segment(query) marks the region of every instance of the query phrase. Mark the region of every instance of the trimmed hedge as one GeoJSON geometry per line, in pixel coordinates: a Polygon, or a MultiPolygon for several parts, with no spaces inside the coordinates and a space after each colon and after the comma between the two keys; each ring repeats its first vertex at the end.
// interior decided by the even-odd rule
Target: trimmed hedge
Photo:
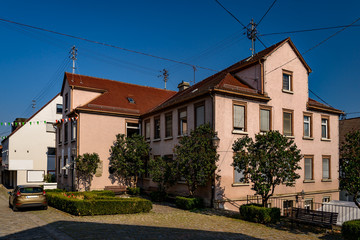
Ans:
{"type": "Polygon", "coordinates": [[[189,210],[196,208],[201,208],[204,206],[203,201],[203,199],[199,198],[189,198],[178,196],[177,196],[175,200],[175,203],[177,207],[182,209],[189,210]]]}
{"type": "Polygon", "coordinates": [[[240,207],[240,213],[243,218],[244,219],[248,221],[259,223],[267,224],[268,223],[275,223],[279,221],[280,221],[280,209],[278,208],[266,208],[259,205],[251,204],[246,204],[241,206],[240,207]]]}
{"type": "Polygon", "coordinates": [[[134,196],[140,195],[140,188],[138,187],[128,187],[127,189],[127,193],[130,195],[136,195],[134,196]]]}
{"type": "Polygon", "coordinates": [[[83,216],[92,215],[102,215],[125,214],[130,214],[135,213],[148,212],[152,209],[152,205],[151,201],[145,199],[137,198],[122,198],[112,197],[105,194],[106,195],[96,195],[99,193],[94,193],[90,192],[86,193],[72,193],[67,193],[48,193],[47,196],[48,204],[53,207],[73,215],[83,216]],[[85,199],[78,199],[81,195],[85,199]]]}
{"type": "Polygon", "coordinates": [[[342,236],[347,240],[360,240],[360,219],[358,220],[347,221],[342,224],[342,230],[341,228],[342,236]]]}

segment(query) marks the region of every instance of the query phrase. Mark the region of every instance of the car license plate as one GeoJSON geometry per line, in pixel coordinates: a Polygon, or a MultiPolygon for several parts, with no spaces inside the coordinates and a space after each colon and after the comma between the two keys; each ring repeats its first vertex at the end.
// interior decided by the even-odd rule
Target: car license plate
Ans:
{"type": "Polygon", "coordinates": [[[38,196],[26,196],[26,198],[38,198],[38,196]]]}

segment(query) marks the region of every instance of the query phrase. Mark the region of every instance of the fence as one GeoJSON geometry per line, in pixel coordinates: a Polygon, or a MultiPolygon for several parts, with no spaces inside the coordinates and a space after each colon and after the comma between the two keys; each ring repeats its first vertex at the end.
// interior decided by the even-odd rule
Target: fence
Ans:
{"type": "MultiPolygon", "coordinates": [[[[291,212],[291,208],[295,207],[305,209],[328,212],[334,212],[338,213],[337,225],[342,225],[343,222],[351,220],[360,219],[360,210],[353,202],[339,201],[333,201],[320,203],[314,202],[311,200],[304,200],[301,198],[296,198],[295,200],[292,198],[270,198],[268,201],[268,207],[276,207],[281,209],[281,215],[285,217],[290,216],[291,212]]],[[[262,199],[258,196],[247,196],[247,203],[253,203],[262,204],[262,199]]]]}

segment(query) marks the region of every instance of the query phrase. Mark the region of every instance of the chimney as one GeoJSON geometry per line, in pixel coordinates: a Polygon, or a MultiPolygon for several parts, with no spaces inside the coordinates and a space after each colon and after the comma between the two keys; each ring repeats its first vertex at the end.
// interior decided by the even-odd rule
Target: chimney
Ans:
{"type": "Polygon", "coordinates": [[[190,87],[190,86],[189,82],[186,82],[182,81],[178,86],[179,92],[180,92],[190,87]]]}

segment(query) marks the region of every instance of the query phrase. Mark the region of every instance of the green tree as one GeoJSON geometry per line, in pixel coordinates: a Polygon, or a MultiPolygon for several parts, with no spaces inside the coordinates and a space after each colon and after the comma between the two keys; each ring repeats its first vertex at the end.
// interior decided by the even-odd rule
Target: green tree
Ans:
{"type": "Polygon", "coordinates": [[[149,172],[153,182],[159,183],[158,184],[158,190],[161,192],[166,192],[166,189],[171,186],[175,184],[178,178],[177,170],[177,166],[175,161],[164,156],[165,157],[159,157],[150,159],[149,162],[149,172]]]}
{"type": "Polygon", "coordinates": [[[360,208],[360,203],[357,201],[360,197],[360,131],[358,130],[347,133],[345,137],[345,141],[342,145],[340,149],[341,158],[340,161],[340,189],[348,192],[348,194],[353,195],[353,200],[357,207],[360,208]]]}
{"type": "Polygon", "coordinates": [[[116,135],[116,139],[110,149],[110,156],[109,158],[110,162],[110,166],[113,171],[113,175],[114,175],[119,179],[124,179],[127,185],[136,187],[139,176],[145,173],[145,163],[148,159],[150,150],[149,144],[145,141],[144,137],[137,134],[134,134],[129,137],[127,137],[123,134],[116,135]]]}
{"type": "Polygon", "coordinates": [[[238,172],[242,172],[244,177],[239,180],[245,183],[253,182],[252,188],[256,193],[262,197],[263,206],[267,206],[267,201],[274,193],[275,188],[277,185],[284,184],[287,186],[293,186],[296,179],[301,177],[295,172],[300,169],[299,162],[302,158],[301,154],[294,141],[282,135],[277,131],[271,131],[264,134],[260,133],[255,136],[255,142],[247,136],[236,140],[233,145],[233,150],[235,153],[233,157],[234,162],[232,164],[238,172]]]}
{"type": "Polygon", "coordinates": [[[98,154],[96,153],[88,154],[90,153],[86,153],[78,156],[75,160],[78,183],[78,187],[79,186],[81,181],[86,191],[90,190],[91,182],[100,162],[100,160],[98,154]]]}
{"type": "Polygon", "coordinates": [[[214,176],[215,171],[217,168],[216,163],[218,160],[219,156],[217,153],[216,148],[217,147],[213,146],[212,139],[215,135],[215,133],[211,128],[209,124],[205,124],[198,127],[191,132],[189,136],[184,136],[175,147],[176,160],[178,168],[179,174],[181,176],[185,179],[189,192],[190,196],[193,196],[196,190],[200,186],[205,186],[214,176]]]}

